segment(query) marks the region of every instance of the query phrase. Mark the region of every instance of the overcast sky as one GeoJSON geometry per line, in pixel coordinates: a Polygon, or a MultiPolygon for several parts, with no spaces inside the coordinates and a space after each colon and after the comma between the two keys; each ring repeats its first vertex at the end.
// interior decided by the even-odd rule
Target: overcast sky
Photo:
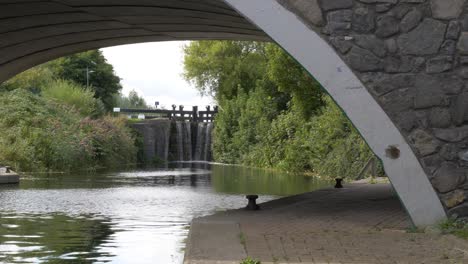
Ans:
{"type": "Polygon", "coordinates": [[[182,46],[189,42],[159,42],[155,43],[150,43],[127,45],[101,49],[108,62],[112,64],[117,75],[122,78],[123,94],[127,95],[131,90],[135,90],[140,96],[143,96],[149,105],[154,105],[154,101],[159,101],[161,105],[169,109],[172,104],[181,105],[185,105],[187,108],[196,105],[203,107],[209,104],[213,104],[213,99],[206,97],[201,97],[196,89],[193,87],[182,78],[183,66],[183,57],[182,46]]]}

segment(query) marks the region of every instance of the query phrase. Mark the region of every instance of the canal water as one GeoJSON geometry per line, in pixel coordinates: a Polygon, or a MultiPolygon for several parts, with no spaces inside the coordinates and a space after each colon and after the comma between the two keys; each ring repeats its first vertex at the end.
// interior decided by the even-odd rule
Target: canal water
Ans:
{"type": "Polygon", "coordinates": [[[148,169],[111,173],[100,173],[81,175],[41,174],[23,177],[20,185],[0,186],[0,263],[159,263],[163,264],[182,263],[185,244],[190,222],[193,218],[208,215],[220,211],[246,206],[245,194],[259,194],[262,202],[285,196],[307,192],[330,185],[329,182],[318,181],[306,176],[286,174],[244,167],[199,163],[173,164],[177,168],[148,169]]]}

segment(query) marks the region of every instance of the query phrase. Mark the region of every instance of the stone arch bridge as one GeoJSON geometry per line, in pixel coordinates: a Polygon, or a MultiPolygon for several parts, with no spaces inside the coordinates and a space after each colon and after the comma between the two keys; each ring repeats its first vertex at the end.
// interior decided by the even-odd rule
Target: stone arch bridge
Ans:
{"type": "Polygon", "coordinates": [[[381,160],[401,200],[415,224],[422,226],[435,223],[449,215],[468,216],[468,203],[464,203],[468,187],[465,183],[468,169],[468,88],[466,84],[468,77],[468,4],[464,0],[61,0],[0,0],[0,83],[31,67],[58,57],[86,50],[122,44],[156,41],[216,39],[276,41],[314,76],[342,108],[381,160]]]}

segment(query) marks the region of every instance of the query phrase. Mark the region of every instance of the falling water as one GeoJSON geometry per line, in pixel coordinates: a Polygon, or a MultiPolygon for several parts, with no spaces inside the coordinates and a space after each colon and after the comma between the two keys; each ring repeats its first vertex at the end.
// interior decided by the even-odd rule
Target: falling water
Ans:
{"type": "Polygon", "coordinates": [[[183,122],[179,121],[176,121],[176,135],[177,153],[177,160],[179,161],[183,161],[184,159],[184,144],[183,140],[184,138],[183,131],[184,133],[183,126],[183,122]]]}
{"type": "Polygon", "coordinates": [[[211,136],[213,124],[211,123],[206,123],[205,134],[204,154],[204,160],[206,161],[210,161],[211,159],[211,136]]]}
{"type": "Polygon", "coordinates": [[[213,128],[213,123],[193,123],[185,121],[154,120],[143,123],[135,124],[134,128],[138,130],[142,134],[144,141],[144,147],[145,159],[150,162],[155,161],[190,161],[194,160],[199,161],[210,161],[212,156],[211,151],[211,146],[212,142],[211,135],[213,128]]]}
{"type": "Polygon", "coordinates": [[[203,160],[204,155],[205,139],[206,134],[205,131],[205,123],[198,123],[197,132],[197,137],[196,143],[194,160],[198,161],[203,160]]]}
{"type": "Polygon", "coordinates": [[[167,161],[168,157],[170,141],[170,137],[171,123],[169,120],[151,120],[144,123],[133,124],[133,127],[140,133],[143,138],[143,144],[144,158],[146,162],[163,161],[167,161]]]}
{"type": "Polygon", "coordinates": [[[187,121],[185,122],[184,123],[184,160],[187,161],[191,161],[192,159],[192,142],[191,123],[187,121]]]}

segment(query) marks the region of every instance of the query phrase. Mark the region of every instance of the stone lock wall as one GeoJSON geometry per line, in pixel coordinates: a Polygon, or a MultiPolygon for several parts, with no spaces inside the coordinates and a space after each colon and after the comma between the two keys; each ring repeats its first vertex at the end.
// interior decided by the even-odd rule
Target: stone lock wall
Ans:
{"type": "Polygon", "coordinates": [[[413,149],[439,196],[449,215],[468,218],[468,136],[468,3],[464,0],[277,0],[284,6],[296,14],[312,29],[331,45],[366,86],[369,91],[394,122],[413,149]]]}

